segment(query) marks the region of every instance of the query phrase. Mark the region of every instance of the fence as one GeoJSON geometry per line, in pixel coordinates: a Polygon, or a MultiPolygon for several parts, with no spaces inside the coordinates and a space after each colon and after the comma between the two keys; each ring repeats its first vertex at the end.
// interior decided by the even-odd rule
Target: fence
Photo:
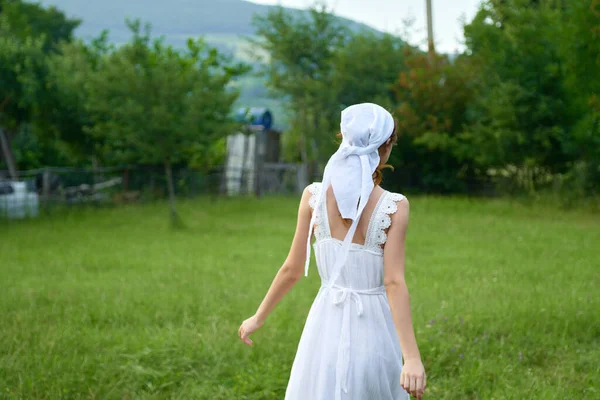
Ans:
{"type": "MultiPolygon", "coordinates": [[[[37,216],[41,210],[51,211],[61,207],[75,207],[86,204],[93,205],[121,204],[151,201],[167,197],[167,184],[164,171],[161,167],[145,166],[128,166],[124,167],[89,169],[67,168],[49,168],[27,171],[19,171],[17,179],[8,179],[6,172],[0,170],[0,217],[18,218],[37,216]]],[[[305,169],[296,164],[266,163],[257,171],[240,168],[220,166],[207,171],[201,171],[188,168],[174,168],[173,173],[175,192],[178,197],[191,198],[204,195],[221,196],[292,194],[302,190],[308,181],[305,169]]]]}
{"type": "MultiPolygon", "coordinates": [[[[29,171],[19,171],[17,179],[8,179],[6,171],[0,171],[0,217],[19,218],[38,215],[42,211],[51,212],[59,208],[92,205],[122,204],[152,201],[167,198],[167,184],[164,171],[161,167],[139,166],[92,169],[62,168],[47,168],[29,171]]],[[[256,169],[250,168],[220,166],[208,171],[201,171],[188,168],[174,168],[173,172],[175,191],[178,198],[191,198],[204,195],[223,196],[287,194],[298,193],[311,181],[319,181],[320,177],[296,164],[264,163],[256,169]]],[[[560,204],[567,206],[580,204],[584,198],[596,210],[600,210],[600,196],[586,197],[581,190],[570,190],[565,192],[561,177],[539,172],[513,168],[500,171],[490,171],[489,179],[465,182],[470,187],[464,193],[468,195],[497,197],[501,195],[518,196],[557,198],[560,204]]],[[[390,190],[400,192],[427,192],[409,182],[411,177],[402,176],[402,170],[387,176],[383,186],[390,190]]],[[[312,171],[321,172],[319,168],[313,166],[312,171]]]]}

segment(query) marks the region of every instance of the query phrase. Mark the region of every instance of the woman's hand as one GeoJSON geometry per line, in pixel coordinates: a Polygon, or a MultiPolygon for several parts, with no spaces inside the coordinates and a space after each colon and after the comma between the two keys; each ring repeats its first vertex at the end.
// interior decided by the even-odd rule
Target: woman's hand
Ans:
{"type": "Polygon", "coordinates": [[[248,336],[253,333],[259,329],[265,322],[261,321],[254,315],[243,322],[238,330],[238,334],[241,340],[247,345],[252,346],[254,342],[248,336]]]}
{"type": "Polygon", "coordinates": [[[422,399],[426,385],[426,375],[424,367],[420,359],[410,359],[405,361],[400,378],[400,384],[403,389],[419,400],[422,399]]]}

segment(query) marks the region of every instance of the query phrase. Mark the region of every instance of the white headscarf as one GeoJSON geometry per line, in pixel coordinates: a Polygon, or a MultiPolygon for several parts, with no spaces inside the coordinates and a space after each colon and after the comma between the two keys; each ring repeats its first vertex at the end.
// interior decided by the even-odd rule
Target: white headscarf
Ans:
{"type": "Polygon", "coordinates": [[[308,276],[308,268],[310,263],[311,241],[313,226],[320,208],[321,202],[325,200],[325,194],[330,184],[333,186],[333,193],[342,217],[352,219],[353,222],[343,242],[341,250],[336,257],[336,261],[330,281],[335,281],[340,270],[345,261],[362,212],[374,187],[372,176],[380,162],[378,150],[392,135],[394,128],[394,120],[391,114],[380,106],[370,103],[364,103],[351,106],[342,111],[340,124],[343,140],[338,150],[332,155],[327,164],[324,171],[321,190],[314,209],[310,224],[307,245],[307,255],[304,274],[308,276]]]}

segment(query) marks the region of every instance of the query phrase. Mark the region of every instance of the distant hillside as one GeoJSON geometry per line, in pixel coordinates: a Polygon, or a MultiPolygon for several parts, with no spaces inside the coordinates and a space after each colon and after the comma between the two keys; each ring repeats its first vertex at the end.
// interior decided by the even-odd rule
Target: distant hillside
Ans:
{"type": "MultiPolygon", "coordinates": [[[[126,18],[138,18],[144,23],[151,23],[153,35],[165,36],[167,43],[177,46],[183,46],[188,38],[204,35],[214,39],[217,45],[221,46],[223,42],[231,42],[232,37],[253,35],[252,19],[255,14],[263,15],[275,7],[257,4],[241,0],[103,0],[99,1],[83,0],[41,0],[40,3],[47,6],[53,5],[62,10],[70,17],[82,18],[82,24],[75,33],[81,38],[88,39],[98,35],[104,29],[109,29],[111,41],[117,43],[125,42],[130,38],[130,34],[124,22],[126,18]],[[226,39],[218,40],[223,35],[226,39]]],[[[365,25],[340,17],[340,21],[353,30],[374,30],[365,25]]],[[[292,13],[303,13],[307,11],[288,9],[292,13]]]]}
{"type": "MultiPolygon", "coordinates": [[[[275,8],[242,0],[38,0],[43,6],[55,6],[68,16],[81,19],[82,23],[75,34],[86,41],[97,36],[104,30],[109,30],[109,40],[116,44],[126,43],[132,36],[125,24],[125,19],[140,19],[142,23],[151,23],[153,37],[164,36],[166,42],[176,47],[184,47],[188,38],[202,36],[212,45],[225,52],[247,61],[252,50],[245,38],[254,34],[252,20],[254,15],[264,15],[275,8]]],[[[273,110],[275,123],[278,129],[286,129],[288,117],[284,101],[271,98],[266,90],[264,78],[254,76],[250,74],[242,78],[238,83],[241,93],[237,106],[249,106],[268,107],[273,110]]],[[[356,31],[365,30],[376,31],[365,25],[344,18],[338,17],[345,26],[356,31]]],[[[289,12],[297,14],[306,13],[306,11],[287,8],[289,12]]]]}

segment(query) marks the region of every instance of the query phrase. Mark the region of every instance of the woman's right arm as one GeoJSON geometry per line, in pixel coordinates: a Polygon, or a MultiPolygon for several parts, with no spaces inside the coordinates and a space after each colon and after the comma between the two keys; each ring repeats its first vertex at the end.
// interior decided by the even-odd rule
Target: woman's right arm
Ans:
{"type": "Polygon", "coordinates": [[[392,222],[387,235],[387,239],[384,251],[384,282],[393,318],[403,355],[404,364],[400,381],[403,388],[419,399],[423,395],[426,384],[426,376],[417,344],[413,326],[408,289],[405,279],[405,244],[409,215],[409,201],[405,199],[398,203],[398,211],[391,216],[392,222]]]}
{"type": "Polygon", "coordinates": [[[278,271],[271,285],[259,307],[254,315],[243,322],[238,331],[238,334],[241,340],[248,345],[254,344],[248,336],[262,326],[275,307],[289,291],[300,279],[304,271],[304,266],[306,258],[306,248],[311,217],[312,217],[312,212],[308,202],[311,195],[308,186],[304,191],[299,205],[296,231],[287,257],[283,264],[278,271]]]}

